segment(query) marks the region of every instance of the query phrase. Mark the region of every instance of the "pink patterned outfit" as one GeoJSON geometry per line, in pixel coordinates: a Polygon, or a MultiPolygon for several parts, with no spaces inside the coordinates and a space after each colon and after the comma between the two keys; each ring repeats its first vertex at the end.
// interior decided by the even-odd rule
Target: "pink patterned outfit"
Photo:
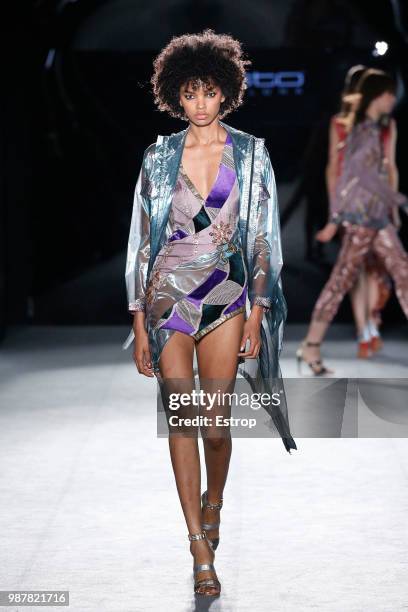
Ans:
{"type": "Polygon", "coordinates": [[[388,177],[384,167],[379,124],[370,119],[366,119],[354,127],[349,137],[346,147],[343,170],[338,180],[331,221],[343,226],[342,245],[334,268],[315,305],[312,315],[312,320],[330,322],[334,317],[346,293],[352,288],[367,257],[373,253],[394,281],[396,293],[402,309],[408,319],[408,257],[398,237],[395,227],[392,223],[392,211],[395,206],[400,206],[408,214],[408,199],[403,194],[393,191],[388,183],[388,177]]]}

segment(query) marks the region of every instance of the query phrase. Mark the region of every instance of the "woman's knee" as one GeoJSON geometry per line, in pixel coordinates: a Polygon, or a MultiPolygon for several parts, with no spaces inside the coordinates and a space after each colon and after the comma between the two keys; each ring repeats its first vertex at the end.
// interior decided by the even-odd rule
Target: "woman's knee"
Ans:
{"type": "Polygon", "coordinates": [[[203,436],[203,442],[204,446],[211,449],[215,451],[220,450],[225,447],[229,445],[231,437],[229,432],[225,432],[223,436],[217,436],[219,435],[211,436],[203,436]]]}

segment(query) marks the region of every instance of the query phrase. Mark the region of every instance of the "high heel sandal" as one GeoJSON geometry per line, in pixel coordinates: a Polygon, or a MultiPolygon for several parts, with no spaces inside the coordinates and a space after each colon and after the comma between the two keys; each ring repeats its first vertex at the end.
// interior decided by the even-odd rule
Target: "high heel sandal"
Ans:
{"type": "MultiPolygon", "coordinates": [[[[197,594],[207,596],[219,596],[221,591],[221,585],[216,575],[216,572],[213,563],[215,554],[210,543],[205,530],[200,533],[192,534],[188,534],[188,538],[190,542],[194,540],[206,540],[212,555],[212,562],[210,563],[194,564],[193,568],[194,578],[194,592],[197,594]],[[198,574],[203,571],[210,571],[215,574],[215,578],[208,578],[198,579],[198,574]],[[210,591],[206,588],[204,591],[200,591],[201,587],[209,587],[210,591]]],[[[190,552],[193,554],[191,550],[191,543],[190,546],[190,552]]]]}
{"type": "Polygon", "coordinates": [[[316,342],[302,341],[300,347],[296,350],[297,366],[299,375],[301,375],[301,364],[303,360],[310,368],[315,376],[319,376],[324,374],[333,373],[333,371],[329,369],[322,363],[321,359],[315,360],[308,362],[305,359],[303,355],[303,348],[306,346],[310,347],[315,346],[320,346],[322,342],[316,342]]]}
{"type": "Polygon", "coordinates": [[[357,357],[360,359],[366,359],[370,357],[371,357],[372,353],[371,345],[371,341],[360,340],[358,343],[357,357]]]}
{"type": "Polygon", "coordinates": [[[381,336],[377,335],[379,336],[373,336],[371,337],[370,346],[372,352],[375,353],[382,349],[383,347],[383,342],[381,336]]]}
{"type": "MultiPolygon", "coordinates": [[[[204,508],[208,508],[212,510],[221,509],[223,505],[223,497],[218,503],[212,503],[208,502],[208,492],[206,491],[201,495],[202,507],[202,511],[204,508]]],[[[201,528],[207,532],[219,528],[220,523],[219,521],[215,523],[202,523],[201,528]]],[[[214,538],[210,538],[207,536],[213,550],[215,551],[218,546],[220,538],[218,537],[214,538]]]]}

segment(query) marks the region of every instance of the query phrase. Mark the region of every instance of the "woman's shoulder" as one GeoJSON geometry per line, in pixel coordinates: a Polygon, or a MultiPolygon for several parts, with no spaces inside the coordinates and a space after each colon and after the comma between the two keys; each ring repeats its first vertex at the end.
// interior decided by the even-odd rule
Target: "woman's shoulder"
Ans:
{"type": "Polygon", "coordinates": [[[257,140],[263,142],[265,141],[265,138],[255,136],[254,134],[245,131],[226,124],[222,122],[220,122],[223,127],[228,131],[231,133],[232,137],[233,137],[244,140],[257,140]]]}
{"type": "Polygon", "coordinates": [[[147,146],[144,152],[144,158],[149,158],[153,156],[155,152],[156,146],[156,141],[147,146]]]}
{"type": "MultiPolygon", "coordinates": [[[[229,132],[234,136],[239,138],[246,139],[256,139],[262,141],[266,140],[264,138],[255,136],[254,134],[241,130],[230,125],[220,121],[220,124],[229,132]]],[[[171,134],[158,134],[156,141],[147,147],[145,151],[148,152],[154,152],[157,143],[165,139],[179,138],[183,136],[187,128],[174,132],[169,133],[171,134]]]]}
{"type": "Polygon", "coordinates": [[[335,130],[337,134],[340,139],[344,139],[347,135],[350,130],[351,124],[351,117],[340,113],[337,113],[331,117],[330,122],[331,127],[335,130]]]}
{"type": "MultiPolygon", "coordinates": [[[[156,152],[157,146],[167,140],[172,146],[177,147],[186,131],[186,128],[177,132],[173,132],[169,134],[159,134],[155,142],[153,142],[144,150],[144,160],[148,163],[153,160],[156,152]]],[[[240,144],[248,143],[250,141],[256,141],[266,155],[268,153],[264,137],[258,137],[253,134],[220,122],[223,127],[230,133],[235,143],[240,144]]]]}
{"type": "Polygon", "coordinates": [[[390,133],[392,133],[396,131],[397,127],[397,123],[394,117],[390,117],[388,122],[387,123],[384,128],[384,130],[390,133]]]}

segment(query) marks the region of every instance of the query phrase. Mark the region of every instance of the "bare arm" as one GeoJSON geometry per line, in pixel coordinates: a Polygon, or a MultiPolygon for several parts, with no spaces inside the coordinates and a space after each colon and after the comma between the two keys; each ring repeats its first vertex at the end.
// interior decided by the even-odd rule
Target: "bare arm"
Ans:
{"type": "Polygon", "coordinates": [[[396,154],[397,132],[396,122],[392,118],[390,126],[390,137],[387,141],[385,148],[385,157],[387,161],[389,180],[391,187],[396,191],[398,190],[399,176],[398,169],[396,163],[396,154]]]}
{"type": "MultiPolygon", "coordinates": [[[[396,163],[396,154],[397,132],[396,121],[391,118],[390,129],[390,137],[387,139],[384,150],[385,162],[387,165],[389,182],[393,190],[398,191],[399,175],[396,163]]],[[[398,207],[392,208],[392,216],[394,225],[398,228],[400,227],[401,223],[398,207]]]]}
{"type": "Polygon", "coordinates": [[[329,141],[328,162],[326,168],[326,183],[330,206],[330,210],[332,208],[337,177],[337,172],[339,161],[339,156],[338,152],[339,148],[339,137],[336,129],[334,120],[332,119],[330,123],[329,134],[329,141]]]}
{"type": "Polygon", "coordinates": [[[340,142],[339,136],[336,127],[334,117],[333,117],[330,123],[329,134],[329,143],[328,162],[326,168],[326,183],[329,201],[329,218],[326,226],[319,231],[315,237],[318,241],[327,242],[333,238],[337,231],[337,225],[333,221],[333,214],[335,211],[335,194],[338,175],[339,154],[340,142]]]}

